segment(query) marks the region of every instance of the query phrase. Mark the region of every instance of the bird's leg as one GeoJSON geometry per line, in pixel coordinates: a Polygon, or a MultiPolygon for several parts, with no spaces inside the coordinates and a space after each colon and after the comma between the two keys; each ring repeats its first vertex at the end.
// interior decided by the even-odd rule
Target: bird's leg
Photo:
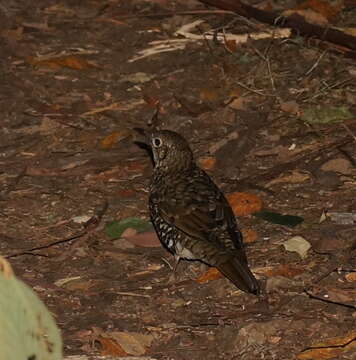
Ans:
{"type": "Polygon", "coordinates": [[[175,263],[173,269],[173,273],[175,274],[177,270],[178,266],[180,262],[181,257],[180,259],[179,255],[175,255],[174,258],[175,256],[175,263]]]}
{"type": "Polygon", "coordinates": [[[172,269],[172,272],[170,276],[169,277],[169,283],[176,283],[177,281],[177,269],[181,258],[177,255],[175,255],[174,258],[175,258],[174,265],[169,267],[172,269]]]}

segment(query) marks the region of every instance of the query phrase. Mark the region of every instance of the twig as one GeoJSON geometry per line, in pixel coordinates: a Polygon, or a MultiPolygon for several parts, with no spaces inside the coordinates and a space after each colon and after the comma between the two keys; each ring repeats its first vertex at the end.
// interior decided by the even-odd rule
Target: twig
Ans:
{"type": "Polygon", "coordinates": [[[40,246],[28,249],[21,252],[15,253],[8,255],[5,256],[6,259],[12,258],[24,255],[44,256],[46,255],[36,254],[32,252],[36,251],[46,249],[54,246],[69,242],[73,240],[75,240],[81,237],[87,233],[87,231],[83,231],[81,232],[68,238],[63,239],[59,240],[40,246]]]}
{"type": "Polygon", "coordinates": [[[115,294],[127,296],[138,297],[152,298],[150,297],[152,296],[144,294],[140,294],[129,292],[117,292],[116,290],[115,294]]]}
{"type": "Polygon", "coordinates": [[[117,17],[117,19],[124,20],[128,19],[141,18],[146,18],[167,17],[177,16],[196,15],[211,15],[209,14],[216,15],[224,15],[228,14],[235,15],[236,17],[236,13],[226,10],[194,10],[192,11],[180,11],[176,12],[154,13],[142,14],[130,15],[126,15],[117,17]]]}
{"type": "Polygon", "coordinates": [[[249,91],[257,94],[261,96],[272,97],[276,97],[276,95],[272,95],[263,93],[262,91],[253,89],[240,82],[236,81],[235,83],[245,89],[249,91]]]}
{"type": "Polygon", "coordinates": [[[356,137],[355,135],[345,123],[343,123],[341,124],[350,135],[354,140],[355,141],[356,141],[356,137]]]}
{"type": "Polygon", "coordinates": [[[303,77],[308,76],[319,64],[321,60],[327,52],[328,51],[327,49],[323,51],[316,61],[309,70],[305,73],[303,77]]]}
{"type": "Polygon", "coordinates": [[[335,301],[328,299],[317,296],[313,294],[306,290],[304,290],[304,293],[308,295],[311,299],[319,300],[320,301],[329,303],[337,305],[342,306],[353,309],[356,309],[356,307],[355,305],[347,304],[341,302],[335,301]]]}
{"type": "Polygon", "coordinates": [[[59,240],[43,245],[25,250],[21,252],[15,253],[6,256],[4,257],[8,259],[24,255],[43,256],[47,255],[38,254],[34,253],[35,251],[47,249],[57,245],[59,245],[73,241],[79,239],[83,237],[87,238],[88,235],[96,229],[100,222],[108,207],[108,203],[106,200],[92,217],[84,224],[84,230],[73,236],[63,239],[59,240]]]}
{"type": "Polygon", "coordinates": [[[324,94],[326,90],[330,90],[338,86],[344,85],[345,84],[351,81],[351,79],[347,79],[335,83],[331,85],[325,84],[323,88],[321,89],[315,94],[311,97],[307,98],[301,101],[306,102],[312,100],[324,94]]]}

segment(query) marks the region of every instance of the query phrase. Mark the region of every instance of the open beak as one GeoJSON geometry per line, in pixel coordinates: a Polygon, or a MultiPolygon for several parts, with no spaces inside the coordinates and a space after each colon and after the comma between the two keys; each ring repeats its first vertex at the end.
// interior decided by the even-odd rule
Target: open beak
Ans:
{"type": "Polygon", "coordinates": [[[147,130],[142,128],[133,128],[134,132],[134,134],[133,138],[134,142],[141,144],[144,144],[150,147],[151,147],[151,135],[150,131],[147,130]]]}

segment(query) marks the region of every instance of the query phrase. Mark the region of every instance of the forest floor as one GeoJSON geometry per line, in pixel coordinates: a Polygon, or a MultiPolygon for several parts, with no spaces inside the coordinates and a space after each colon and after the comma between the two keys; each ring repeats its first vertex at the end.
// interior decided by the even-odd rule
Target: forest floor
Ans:
{"type": "MultiPolygon", "coordinates": [[[[158,1],[40,0],[35,2],[18,1],[0,2],[1,85],[0,92],[1,127],[0,162],[1,206],[0,253],[8,258],[18,277],[31,286],[52,312],[62,332],[65,355],[139,356],[143,359],[295,359],[351,359],[355,355],[356,291],[355,287],[356,187],[356,61],[311,45],[307,39],[273,31],[266,25],[209,9],[197,1],[158,1]],[[126,239],[111,236],[107,225],[134,217],[148,221],[147,197],[152,165],[148,153],[133,142],[132,127],[147,127],[158,104],[161,127],[176,131],[187,137],[197,160],[226,194],[237,192],[253,193],[263,202],[263,210],[302,217],[303,222],[293,227],[249,215],[239,217],[239,223],[247,238],[246,250],[252,270],[265,286],[267,295],[258,297],[238,291],[227,279],[196,281],[207,270],[201,264],[181,261],[176,280],[172,280],[172,256],[163,249],[151,229],[138,236],[126,231],[126,239]],[[266,37],[255,41],[249,36],[244,43],[218,41],[223,33],[240,35],[265,33],[266,37]],[[309,251],[287,251],[284,242],[291,239],[298,244],[311,244],[309,251]],[[85,227],[84,222],[93,217],[97,222],[85,227]],[[159,52],[159,45],[168,46],[170,51],[159,52]]],[[[356,23],[356,11],[339,13],[344,28],[356,23]]]]}

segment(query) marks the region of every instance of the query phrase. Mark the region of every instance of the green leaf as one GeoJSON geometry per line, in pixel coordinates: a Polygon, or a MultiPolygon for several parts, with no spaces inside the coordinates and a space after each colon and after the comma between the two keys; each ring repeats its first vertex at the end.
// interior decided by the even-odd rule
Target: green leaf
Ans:
{"type": "Polygon", "coordinates": [[[114,221],[106,225],[105,231],[108,237],[112,238],[113,239],[119,238],[126,229],[131,228],[135,229],[138,232],[144,232],[152,229],[152,225],[151,223],[139,218],[134,217],[130,217],[119,221],[114,221]]]}
{"type": "Polygon", "coordinates": [[[0,257],[0,355],[0,359],[23,360],[33,359],[40,360],[62,360],[62,344],[60,332],[51,315],[43,303],[31,289],[21,281],[16,278],[13,273],[10,265],[4,258],[0,257]]]}
{"type": "Polygon", "coordinates": [[[306,109],[301,117],[302,120],[308,123],[314,124],[318,123],[319,124],[323,124],[340,122],[345,120],[353,118],[353,116],[347,107],[345,106],[336,107],[332,106],[317,106],[306,109]]]}
{"type": "Polygon", "coordinates": [[[291,227],[294,227],[304,221],[302,217],[290,215],[283,215],[279,213],[267,211],[262,211],[251,214],[257,217],[272,223],[277,224],[283,225],[291,227]]]}

